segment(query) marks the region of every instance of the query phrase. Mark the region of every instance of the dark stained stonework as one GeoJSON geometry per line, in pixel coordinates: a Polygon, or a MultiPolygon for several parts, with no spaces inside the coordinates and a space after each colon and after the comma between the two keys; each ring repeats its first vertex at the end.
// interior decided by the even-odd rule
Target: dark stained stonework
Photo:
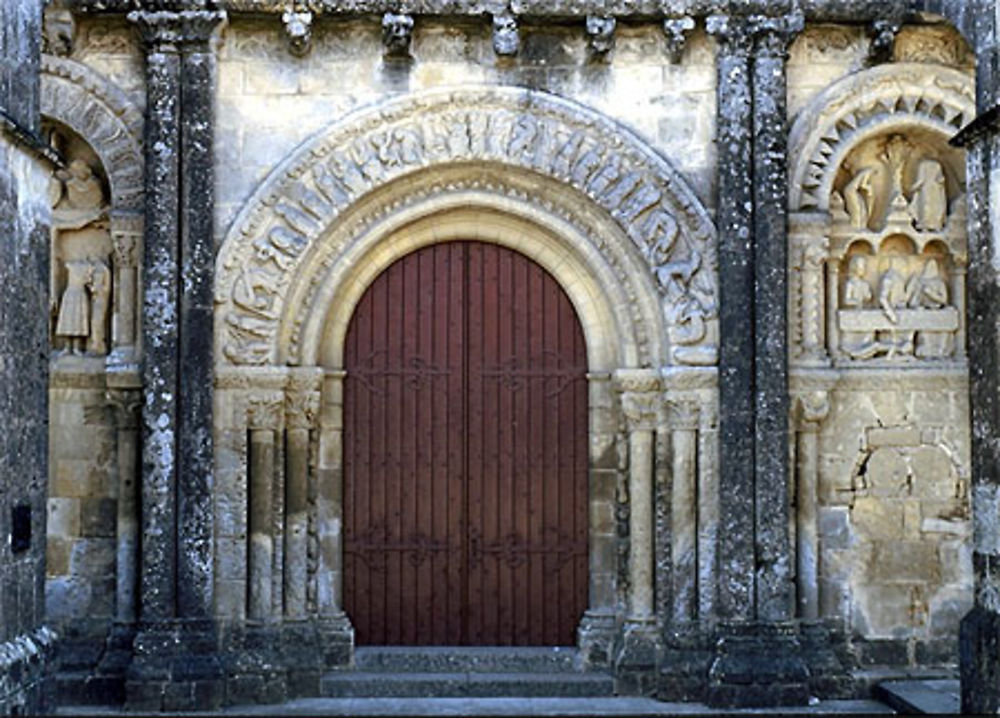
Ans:
{"type": "Polygon", "coordinates": [[[5,117],[0,135],[0,416],[4,419],[0,438],[0,715],[47,713],[53,708],[49,686],[55,647],[55,634],[44,625],[46,506],[48,483],[48,329],[38,318],[47,314],[49,264],[48,243],[51,213],[44,196],[51,161],[37,151],[39,119],[38,93],[39,41],[42,3],[31,0],[12,0],[0,6],[0,113],[5,117]]]}
{"type": "Polygon", "coordinates": [[[213,584],[211,491],[212,475],[212,323],[211,319],[213,155],[212,92],[215,72],[210,40],[225,14],[205,11],[141,11],[129,16],[140,29],[146,53],[146,187],[143,336],[142,507],[143,532],[139,605],[139,629],[126,686],[126,704],[138,710],[186,710],[219,706],[224,698],[215,626],[210,616],[213,584]]]}

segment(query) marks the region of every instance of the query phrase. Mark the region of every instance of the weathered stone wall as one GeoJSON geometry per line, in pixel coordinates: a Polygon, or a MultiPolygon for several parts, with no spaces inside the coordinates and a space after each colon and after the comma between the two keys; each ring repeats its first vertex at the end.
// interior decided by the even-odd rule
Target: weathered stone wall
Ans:
{"type": "Polygon", "coordinates": [[[0,77],[0,109],[17,121],[0,135],[0,416],[4,417],[4,429],[0,436],[0,714],[45,712],[50,706],[46,684],[54,647],[54,635],[44,624],[45,512],[48,472],[46,450],[48,333],[45,324],[36,320],[48,312],[48,249],[50,213],[46,198],[48,165],[31,146],[38,124],[37,42],[40,8],[32,2],[5,3],[0,13],[5,38],[0,77]]]}
{"type": "MultiPolygon", "coordinates": [[[[416,91],[459,86],[527,86],[569,99],[619,122],[668,159],[710,212],[717,206],[716,85],[718,42],[698,25],[682,46],[672,48],[659,21],[618,21],[613,50],[599,53],[585,35],[583,20],[520,24],[517,55],[497,54],[488,19],[417,17],[408,51],[389,57],[377,18],[316,17],[308,52],[294,53],[280,19],[232,15],[220,40],[215,98],[215,245],[234,232],[233,219],[263,182],[309,138],[352,111],[416,91]]],[[[863,663],[937,663],[953,661],[958,620],[971,599],[968,508],[969,434],[962,366],[952,366],[932,388],[913,372],[890,387],[845,374],[829,395],[829,414],[813,420],[817,447],[815,615],[842,621],[857,640],[857,658],[863,663]]],[[[97,634],[114,613],[116,511],[119,491],[114,430],[100,370],[82,380],[70,372],[53,385],[48,614],[73,631],[97,634]]],[[[717,609],[715,545],[718,522],[714,407],[705,406],[698,435],[685,423],[658,434],[656,557],[657,612],[687,620],[711,617],[717,609]],[[698,520],[666,505],[674,497],[695,501],[698,520]],[[687,489],[677,482],[670,462],[701,477],[687,489]],[[697,453],[690,462],[672,457],[678,446],[697,453]],[[672,565],[691,572],[663,577],[672,565]]],[[[239,623],[247,605],[247,406],[241,393],[256,380],[235,370],[216,394],[215,556],[215,615],[239,623]]],[[[792,43],[786,71],[789,124],[835,83],[870,66],[871,37],[863,25],[810,25],[792,43]]],[[[142,54],[132,28],[122,17],[80,16],[69,57],[101,73],[139,108],[145,100],[142,54]]],[[[940,25],[903,27],[886,60],[927,65],[927,78],[942,66],[957,68],[971,79],[972,58],[962,40],[940,25]]],[[[624,429],[619,431],[619,458],[608,460],[618,481],[619,529],[628,527],[628,461],[624,429]]],[[[315,446],[310,471],[338,465],[339,434],[315,446]]],[[[325,547],[309,546],[310,571],[339,571],[338,559],[325,547]]],[[[626,531],[618,560],[624,580],[615,599],[625,604],[629,542],[626,531]]],[[[700,402],[714,395],[714,378],[697,385],[700,402]]],[[[275,415],[281,415],[283,373],[276,384],[275,415]]],[[[383,207],[375,201],[357,211],[377,218],[383,207]]],[[[313,336],[294,339],[314,346],[322,343],[318,324],[313,336]]],[[[324,398],[335,425],[339,398],[324,398]]],[[[306,602],[326,601],[321,583],[306,602]]],[[[463,189],[461,172],[448,169],[455,188],[463,189]]],[[[284,431],[281,418],[267,431],[284,431]]],[[[333,231],[347,233],[347,221],[333,231]]]]}

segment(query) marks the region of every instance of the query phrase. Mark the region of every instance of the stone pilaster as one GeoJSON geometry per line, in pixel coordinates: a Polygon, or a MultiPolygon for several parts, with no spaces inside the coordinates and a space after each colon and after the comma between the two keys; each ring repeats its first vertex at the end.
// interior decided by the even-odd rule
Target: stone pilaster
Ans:
{"type": "Polygon", "coordinates": [[[997,271],[1000,222],[997,218],[998,208],[990,203],[997,195],[1000,164],[1000,124],[997,120],[997,109],[1000,104],[1000,50],[997,46],[1000,33],[992,7],[982,3],[977,24],[977,109],[980,116],[952,141],[966,148],[966,189],[968,201],[968,328],[972,454],[973,565],[975,586],[973,609],[962,619],[960,630],[961,708],[965,714],[983,714],[1000,712],[1000,443],[996,442],[1000,432],[1000,344],[996,330],[1000,319],[1000,278],[997,271]]]}
{"type": "Polygon", "coordinates": [[[819,445],[818,440],[820,425],[830,411],[828,392],[818,391],[798,398],[797,409],[795,520],[796,526],[796,600],[798,617],[809,620],[819,619],[820,594],[818,569],[819,549],[817,517],[819,469],[819,445]]]}
{"type": "Polygon", "coordinates": [[[140,629],[126,687],[129,706],[145,710],[183,710],[219,706],[223,695],[213,622],[212,519],[212,389],[213,169],[213,33],[225,17],[224,13],[204,11],[137,11],[128,16],[140,32],[146,56],[145,199],[143,275],[142,366],[144,397],[142,416],[142,535],[140,594],[140,629]]]}
{"type": "Polygon", "coordinates": [[[719,607],[722,620],[716,655],[709,672],[708,703],[722,707],[804,703],[808,696],[807,669],[801,659],[794,625],[788,624],[794,609],[789,521],[787,296],[787,201],[785,64],[788,42],[803,25],[800,15],[774,17],[711,17],[707,28],[719,37],[718,92],[720,276],[727,278],[720,285],[720,542],[719,607]]]}
{"type": "Polygon", "coordinates": [[[638,370],[619,370],[615,375],[628,437],[629,548],[628,559],[628,588],[626,618],[616,664],[617,691],[629,694],[651,694],[655,689],[655,674],[660,643],[654,608],[654,494],[653,490],[654,474],[655,440],[663,402],[658,371],[638,370]]]}
{"type": "Polygon", "coordinates": [[[720,335],[719,390],[720,398],[719,449],[720,555],[726,557],[719,565],[719,615],[728,619],[749,619],[753,616],[754,536],[754,354],[753,333],[747,330],[748,313],[754,306],[752,155],[751,33],[745,18],[714,16],[707,19],[707,29],[718,37],[717,72],[717,105],[719,276],[727,279],[720,283],[720,335]]]}

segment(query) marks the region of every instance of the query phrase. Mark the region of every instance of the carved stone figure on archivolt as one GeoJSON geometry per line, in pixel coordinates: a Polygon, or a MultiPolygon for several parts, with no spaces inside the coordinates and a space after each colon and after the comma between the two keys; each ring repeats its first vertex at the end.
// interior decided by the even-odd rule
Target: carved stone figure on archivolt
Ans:
{"type": "Polygon", "coordinates": [[[112,288],[110,257],[112,248],[105,183],[94,171],[95,158],[76,157],[70,161],[65,169],[56,170],[51,179],[49,197],[53,207],[52,283],[53,344],[56,349],[75,354],[103,355],[108,352],[109,307],[112,288]]]}

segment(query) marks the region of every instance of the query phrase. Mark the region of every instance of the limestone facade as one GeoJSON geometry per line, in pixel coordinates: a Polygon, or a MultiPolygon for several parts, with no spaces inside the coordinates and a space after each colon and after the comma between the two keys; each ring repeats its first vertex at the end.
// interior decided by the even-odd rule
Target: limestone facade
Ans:
{"type": "Polygon", "coordinates": [[[355,635],[343,607],[344,338],[355,307],[373,279],[405,254],[434,243],[464,239],[499,244],[525,254],[556,278],[575,307],[587,345],[589,397],[589,605],[578,626],[581,668],[614,671],[619,691],[732,705],[859,693],[858,667],[954,666],[960,620],[974,600],[969,310],[970,202],[965,153],[948,142],[977,116],[975,56],[967,38],[938,14],[914,14],[887,36],[813,2],[808,13],[652,9],[603,15],[571,8],[477,13],[237,2],[151,11],[70,1],[47,8],[39,132],[61,159],[49,180],[49,451],[46,616],[63,637],[63,691],[155,710],[316,694],[322,672],[351,664],[355,635]],[[797,666],[753,682],[781,689],[743,698],[730,675],[748,646],[795,653],[797,666]]]}

